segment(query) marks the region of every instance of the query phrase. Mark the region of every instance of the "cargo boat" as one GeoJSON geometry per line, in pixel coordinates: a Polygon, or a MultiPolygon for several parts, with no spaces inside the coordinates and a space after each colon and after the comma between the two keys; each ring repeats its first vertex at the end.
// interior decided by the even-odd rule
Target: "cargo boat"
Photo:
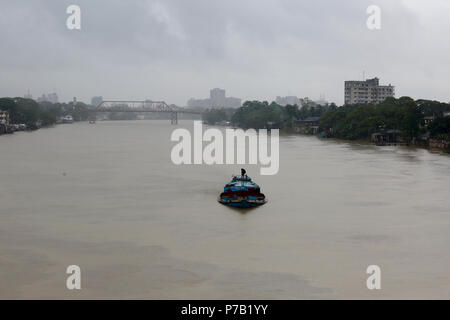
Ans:
{"type": "Polygon", "coordinates": [[[241,169],[241,176],[234,176],[232,180],[224,187],[224,192],[221,193],[218,199],[220,203],[231,207],[240,208],[251,208],[259,206],[264,204],[267,202],[266,198],[264,194],[260,192],[260,187],[255,183],[246,175],[246,171],[243,169],[241,169]]]}
{"type": "Polygon", "coordinates": [[[62,118],[61,117],[61,121],[64,125],[65,124],[73,123],[74,121],[72,116],[70,115],[68,115],[66,116],[62,118]]]}

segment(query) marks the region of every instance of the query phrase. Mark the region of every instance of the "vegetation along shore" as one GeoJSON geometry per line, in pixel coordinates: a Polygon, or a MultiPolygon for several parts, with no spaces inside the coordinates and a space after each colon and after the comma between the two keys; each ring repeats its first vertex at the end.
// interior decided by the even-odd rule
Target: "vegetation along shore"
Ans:
{"type": "Polygon", "coordinates": [[[284,131],[318,135],[325,138],[336,138],[346,140],[365,140],[380,145],[411,145],[439,149],[450,154],[450,104],[431,100],[414,100],[409,97],[389,98],[378,104],[364,104],[344,105],[339,107],[334,104],[320,105],[305,99],[301,107],[294,105],[282,106],[274,102],[247,101],[239,109],[211,109],[206,112],[202,120],[209,124],[229,123],[240,128],[277,128],[284,131]]]}

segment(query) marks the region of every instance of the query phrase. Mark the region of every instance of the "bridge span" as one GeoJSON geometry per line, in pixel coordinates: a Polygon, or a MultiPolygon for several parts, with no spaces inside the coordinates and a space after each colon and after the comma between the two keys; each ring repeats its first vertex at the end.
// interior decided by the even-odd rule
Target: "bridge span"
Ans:
{"type": "Polygon", "coordinates": [[[171,124],[178,124],[178,113],[191,114],[198,114],[200,115],[204,113],[203,111],[192,109],[187,109],[178,107],[170,106],[164,101],[138,100],[106,100],[103,101],[93,109],[89,109],[89,123],[95,123],[97,113],[118,112],[125,112],[148,113],[169,113],[171,116],[171,124]]]}

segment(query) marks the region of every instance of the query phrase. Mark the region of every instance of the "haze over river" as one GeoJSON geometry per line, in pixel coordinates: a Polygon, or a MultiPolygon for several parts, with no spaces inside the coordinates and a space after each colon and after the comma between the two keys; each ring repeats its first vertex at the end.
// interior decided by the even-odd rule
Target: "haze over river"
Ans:
{"type": "MultiPolygon", "coordinates": [[[[21,132],[0,137],[0,298],[64,298],[235,299],[450,298],[450,157],[431,153],[426,150],[400,147],[383,147],[319,139],[313,136],[280,135],[280,169],[277,175],[260,177],[258,165],[243,166],[270,200],[266,205],[243,213],[217,203],[217,197],[233,173],[238,174],[241,165],[175,165],[170,161],[172,127],[169,120],[153,121],[148,120],[67,124],[31,132],[21,132]],[[81,290],[66,290],[66,267],[75,264],[81,267],[81,290]],[[366,268],[370,265],[380,265],[382,274],[382,290],[368,290],[366,268]]],[[[179,126],[193,130],[193,121],[181,121],[179,126]]]]}

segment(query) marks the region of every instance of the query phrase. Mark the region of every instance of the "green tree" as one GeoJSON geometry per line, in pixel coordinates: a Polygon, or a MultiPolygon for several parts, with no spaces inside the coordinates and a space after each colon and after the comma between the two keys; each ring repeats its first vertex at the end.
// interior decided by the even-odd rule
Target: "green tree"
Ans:
{"type": "Polygon", "coordinates": [[[431,137],[436,138],[440,137],[444,138],[444,136],[446,140],[450,140],[450,117],[439,117],[441,118],[437,118],[428,125],[428,129],[431,137]]]}
{"type": "Polygon", "coordinates": [[[234,112],[234,109],[227,108],[221,108],[219,109],[210,109],[206,111],[207,112],[202,115],[202,119],[208,124],[213,125],[219,122],[224,121],[230,121],[232,113],[234,112]]]}

